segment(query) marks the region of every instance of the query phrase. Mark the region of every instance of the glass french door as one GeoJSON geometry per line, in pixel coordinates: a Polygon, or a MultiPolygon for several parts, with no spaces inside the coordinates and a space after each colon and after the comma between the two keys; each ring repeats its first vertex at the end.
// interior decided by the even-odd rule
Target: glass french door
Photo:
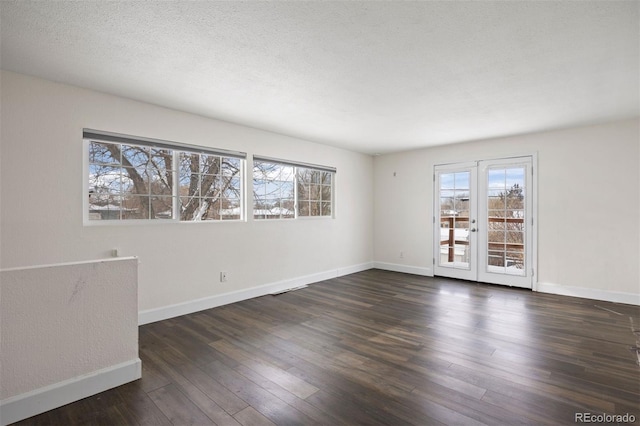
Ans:
{"type": "Polygon", "coordinates": [[[454,278],[528,288],[532,287],[534,270],[533,195],[532,157],[519,157],[514,158],[480,161],[436,166],[434,170],[435,194],[434,236],[434,275],[454,278]]]}
{"type": "Polygon", "coordinates": [[[435,257],[434,271],[435,275],[477,281],[476,251],[477,247],[477,163],[469,163],[440,166],[436,166],[435,171],[436,216],[434,222],[435,257]]]}

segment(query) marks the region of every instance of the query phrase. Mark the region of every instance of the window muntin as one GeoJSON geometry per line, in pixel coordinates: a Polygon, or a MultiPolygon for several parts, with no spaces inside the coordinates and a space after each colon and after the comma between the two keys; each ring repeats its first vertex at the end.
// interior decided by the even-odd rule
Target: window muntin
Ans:
{"type": "Polygon", "coordinates": [[[287,162],[279,162],[275,160],[263,160],[259,158],[254,158],[253,178],[254,196],[253,215],[255,219],[291,219],[299,217],[333,217],[333,179],[336,169],[322,168],[317,168],[307,165],[302,166],[287,162]]]}
{"type": "Polygon", "coordinates": [[[88,174],[89,200],[87,211],[89,222],[139,220],[206,221],[243,220],[243,189],[242,179],[243,159],[229,156],[191,152],[182,146],[177,149],[162,147],[88,139],[89,170],[88,174]]]}

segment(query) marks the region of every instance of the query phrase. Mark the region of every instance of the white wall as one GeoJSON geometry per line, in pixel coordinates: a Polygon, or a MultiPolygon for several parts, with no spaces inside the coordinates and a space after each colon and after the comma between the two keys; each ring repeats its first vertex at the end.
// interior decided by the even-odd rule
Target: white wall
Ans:
{"type": "Polygon", "coordinates": [[[141,262],[139,269],[139,310],[145,311],[306,276],[319,277],[343,268],[354,270],[370,267],[373,256],[373,221],[371,211],[373,203],[373,162],[372,157],[276,134],[9,72],[2,72],[1,84],[1,192],[2,196],[0,248],[2,268],[94,259],[109,256],[113,248],[118,248],[122,256],[138,256],[141,262]],[[337,167],[335,220],[252,221],[233,223],[182,223],[141,225],[83,226],[82,216],[83,178],[82,130],[86,127],[94,129],[241,151],[256,154],[337,167]],[[219,283],[219,273],[228,270],[228,283],[219,283]]]}
{"type": "Polygon", "coordinates": [[[134,257],[99,261],[17,268],[0,271],[0,379],[0,424],[5,425],[140,378],[141,364],[138,355],[137,271],[138,263],[134,257]]]}
{"type": "Polygon", "coordinates": [[[368,268],[375,258],[376,265],[429,275],[432,271],[432,172],[434,164],[537,152],[539,160],[539,238],[538,287],[542,290],[606,298],[618,292],[624,300],[639,293],[640,142],[638,120],[461,144],[380,156],[373,160],[369,156],[91,91],[3,71],[1,75],[0,203],[0,268],[103,258],[117,247],[123,256],[139,256],[139,310],[150,311],[184,303],[211,298],[254,289],[265,284],[311,280],[341,272],[368,268]],[[326,165],[338,167],[335,220],[253,221],[238,223],[191,223],[132,226],[85,227],[82,223],[82,127],[209,146],[326,165]],[[567,193],[580,209],[576,214],[567,208],[567,193]],[[221,269],[230,272],[227,284],[218,282],[221,269]]]}
{"type": "Polygon", "coordinates": [[[391,269],[408,270],[427,275],[432,274],[433,165],[437,164],[538,153],[538,290],[635,303],[640,303],[640,277],[638,267],[640,256],[640,140],[639,119],[600,125],[438,147],[375,157],[374,163],[375,234],[374,253],[376,265],[391,269]],[[399,257],[400,250],[404,252],[404,258],[399,257]]]}

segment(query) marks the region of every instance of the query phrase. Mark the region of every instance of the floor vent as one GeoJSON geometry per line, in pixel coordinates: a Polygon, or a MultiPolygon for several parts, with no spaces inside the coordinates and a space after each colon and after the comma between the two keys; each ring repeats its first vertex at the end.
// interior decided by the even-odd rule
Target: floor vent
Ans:
{"type": "Polygon", "coordinates": [[[269,293],[273,296],[281,295],[282,294],[293,291],[301,289],[308,287],[308,285],[303,285],[301,286],[300,286],[272,293],[269,293]]]}

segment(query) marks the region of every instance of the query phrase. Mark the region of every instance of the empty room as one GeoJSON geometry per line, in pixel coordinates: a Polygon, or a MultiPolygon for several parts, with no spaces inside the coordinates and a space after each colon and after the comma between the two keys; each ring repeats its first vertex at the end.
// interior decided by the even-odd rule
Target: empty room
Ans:
{"type": "Polygon", "coordinates": [[[640,424],[640,2],[626,1],[31,1],[0,0],[0,425],[389,425],[640,424]]]}

